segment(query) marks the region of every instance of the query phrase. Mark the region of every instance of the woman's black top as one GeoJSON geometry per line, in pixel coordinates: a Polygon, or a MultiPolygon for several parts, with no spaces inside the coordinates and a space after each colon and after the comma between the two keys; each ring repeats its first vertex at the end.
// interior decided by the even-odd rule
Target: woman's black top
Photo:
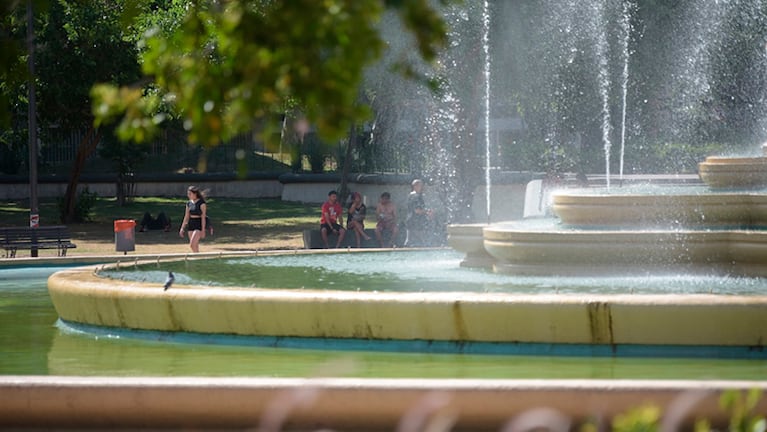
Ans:
{"type": "Polygon", "coordinates": [[[202,211],[201,206],[206,202],[201,198],[196,201],[188,201],[187,206],[189,209],[190,218],[188,222],[188,231],[202,230],[202,225],[201,221],[202,211]]]}

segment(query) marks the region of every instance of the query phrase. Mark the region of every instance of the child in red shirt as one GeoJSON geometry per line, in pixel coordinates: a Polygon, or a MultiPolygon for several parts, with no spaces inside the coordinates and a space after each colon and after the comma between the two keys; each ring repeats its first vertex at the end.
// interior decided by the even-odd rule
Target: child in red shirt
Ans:
{"type": "Polygon", "coordinates": [[[322,205],[321,212],[320,227],[321,235],[325,248],[329,248],[328,241],[328,234],[338,235],[338,239],[335,247],[338,248],[342,242],[346,233],[346,229],[339,223],[343,213],[343,209],[340,203],[338,203],[338,196],[336,191],[333,190],[328,193],[328,200],[322,205]]]}

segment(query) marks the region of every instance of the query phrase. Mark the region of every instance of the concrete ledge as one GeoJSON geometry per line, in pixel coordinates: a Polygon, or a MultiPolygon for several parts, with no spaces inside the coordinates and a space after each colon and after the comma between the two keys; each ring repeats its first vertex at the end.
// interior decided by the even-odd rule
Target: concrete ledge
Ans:
{"type": "MultiPolygon", "coordinates": [[[[312,229],[310,230],[303,230],[303,240],[305,249],[323,249],[324,247],[319,229],[312,229]]],[[[375,236],[375,229],[366,228],[365,232],[370,238],[370,240],[361,239],[361,248],[378,248],[380,246],[375,236]]],[[[347,230],[345,237],[340,246],[342,248],[356,248],[356,236],[353,231],[347,230]]],[[[394,243],[395,247],[402,247],[405,240],[405,228],[401,227],[394,243]]],[[[337,238],[334,234],[328,237],[328,242],[331,248],[335,246],[337,238]]],[[[384,235],[388,236],[389,232],[384,235]]]]}
{"type": "Polygon", "coordinates": [[[484,246],[484,241],[483,232],[484,228],[490,226],[487,224],[453,224],[447,226],[447,242],[450,247],[455,250],[465,254],[460,266],[492,269],[496,259],[487,252],[484,246]]]}
{"type": "MultiPolygon", "coordinates": [[[[328,428],[335,430],[393,430],[409,419],[420,424],[440,421],[453,426],[450,430],[503,430],[514,422],[537,425],[549,430],[573,430],[584,421],[598,419],[606,425],[617,415],[648,404],[660,407],[666,430],[687,430],[698,419],[708,419],[715,428],[727,427],[728,416],[717,405],[723,391],[767,390],[766,382],[728,381],[694,382],[690,381],[548,380],[300,379],[244,378],[132,378],[0,376],[0,427],[77,428],[182,428],[198,430],[202,428],[250,428],[285,431],[328,428]]],[[[753,412],[767,412],[767,399],[762,397],[753,412]]]]}
{"type": "Polygon", "coordinates": [[[493,293],[435,292],[425,293],[361,292],[208,287],[175,285],[168,292],[153,284],[106,279],[94,274],[94,268],[76,268],[55,273],[48,280],[50,297],[61,319],[76,323],[132,329],[255,336],[480,342],[513,343],[591,344],[613,346],[622,344],[739,347],[764,356],[767,337],[767,296],[684,295],[567,295],[561,294],[533,295],[493,293]]]}
{"type": "Polygon", "coordinates": [[[757,230],[645,230],[599,229],[573,231],[567,230],[532,229],[516,223],[500,223],[486,228],[482,231],[485,250],[497,260],[495,271],[519,275],[550,274],[555,267],[557,275],[589,274],[606,275],[610,274],[641,275],[649,269],[671,271],[686,269],[684,273],[716,272],[738,276],[767,277],[767,231],[757,230]]]}
{"type": "Polygon", "coordinates": [[[597,228],[614,227],[656,227],[661,220],[671,227],[729,228],[736,227],[767,227],[767,195],[755,192],[739,192],[708,194],[683,193],[665,194],[626,194],[622,195],[600,194],[587,191],[561,191],[552,193],[553,210],[565,226],[571,226],[597,228]]]}

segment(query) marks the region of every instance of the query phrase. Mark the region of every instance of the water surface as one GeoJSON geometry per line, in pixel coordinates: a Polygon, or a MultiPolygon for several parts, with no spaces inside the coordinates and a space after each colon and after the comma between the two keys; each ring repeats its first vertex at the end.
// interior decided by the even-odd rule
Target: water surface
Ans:
{"type": "Polygon", "coordinates": [[[463,255],[451,250],[438,251],[354,252],[334,254],[297,254],[171,262],[135,267],[131,266],[101,272],[106,277],[134,281],[143,281],[161,286],[171,270],[175,275],[176,283],[211,286],[231,286],[286,289],[309,289],[380,292],[498,292],[522,294],[626,294],[667,294],[688,293],[734,295],[767,295],[767,278],[752,278],[710,274],[660,273],[656,270],[631,275],[565,277],[559,276],[519,276],[495,274],[488,270],[459,267],[463,255]]]}
{"type": "Polygon", "coordinates": [[[707,380],[728,379],[761,380],[767,375],[767,360],[737,360],[686,358],[636,358],[492,355],[397,353],[365,351],[343,351],[234,346],[199,343],[177,343],[126,337],[105,337],[101,335],[61,331],[56,325],[57,315],[47,294],[46,279],[53,269],[0,269],[0,374],[9,375],[142,376],[203,376],[300,377],[319,376],[401,378],[524,378],[667,379],[686,379],[707,380]]]}

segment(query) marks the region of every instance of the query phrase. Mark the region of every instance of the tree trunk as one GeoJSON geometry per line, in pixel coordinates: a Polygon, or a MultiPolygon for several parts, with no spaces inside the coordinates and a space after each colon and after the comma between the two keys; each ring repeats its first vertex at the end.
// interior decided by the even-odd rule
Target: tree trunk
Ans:
{"type": "Polygon", "coordinates": [[[75,210],[77,199],[77,189],[82,171],[89,156],[95,151],[100,140],[101,132],[91,125],[88,129],[85,136],[80,143],[78,147],[76,157],[74,162],[65,194],[61,217],[62,223],[70,223],[74,222],[76,217],[75,210]]]}
{"type": "Polygon", "coordinates": [[[116,192],[117,206],[121,207],[125,206],[126,199],[125,186],[125,182],[123,177],[123,173],[120,171],[117,176],[116,187],[116,192]]]}
{"type": "Polygon", "coordinates": [[[348,142],[342,168],[341,183],[339,193],[339,198],[342,203],[344,203],[349,194],[348,187],[348,183],[347,179],[351,164],[351,158],[354,147],[356,144],[356,126],[353,122],[350,127],[348,142]]]}

